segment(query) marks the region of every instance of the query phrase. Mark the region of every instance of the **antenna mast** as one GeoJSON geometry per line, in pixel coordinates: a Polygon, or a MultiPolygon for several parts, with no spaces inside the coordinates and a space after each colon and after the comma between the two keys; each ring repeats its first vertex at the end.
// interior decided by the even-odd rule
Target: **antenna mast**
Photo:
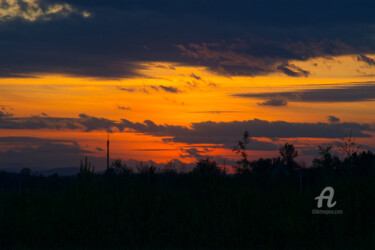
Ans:
{"type": "Polygon", "coordinates": [[[109,168],[109,133],[107,133],[107,171],[109,168]]]}

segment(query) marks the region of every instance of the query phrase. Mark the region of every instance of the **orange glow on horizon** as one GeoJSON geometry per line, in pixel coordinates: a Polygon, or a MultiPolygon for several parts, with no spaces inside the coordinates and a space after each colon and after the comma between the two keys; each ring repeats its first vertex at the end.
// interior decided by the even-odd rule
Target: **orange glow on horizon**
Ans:
{"type": "MultiPolygon", "coordinates": [[[[351,56],[342,56],[333,59],[318,58],[303,62],[292,62],[297,66],[313,72],[309,77],[292,78],[276,73],[267,76],[245,77],[228,77],[215,74],[202,67],[190,67],[163,62],[143,63],[145,69],[138,72],[146,77],[113,80],[81,78],[57,75],[47,75],[24,79],[16,78],[0,80],[1,104],[7,107],[7,112],[12,113],[14,117],[38,116],[44,113],[51,117],[68,117],[75,118],[82,113],[92,116],[102,117],[116,121],[124,119],[134,122],[152,121],[158,124],[189,126],[193,123],[205,121],[224,122],[258,119],[270,121],[280,120],[290,122],[327,122],[327,115],[336,115],[344,122],[375,123],[374,101],[344,103],[323,103],[289,102],[287,107],[270,107],[257,105],[263,100],[232,97],[233,94],[244,93],[299,91],[318,88],[331,88],[339,86],[348,86],[375,81],[375,77],[364,76],[371,73],[369,68],[351,56]],[[354,63],[361,69],[359,73],[353,69],[354,63]]],[[[114,133],[111,137],[112,153],[111,158],[121,158],[143,160],[153,159],[158,162],[165,162],[171,159],[178,158],[185,162],[193,162],[192,158],[181,158],[181,148],[192,146],[184,143],[164,143],[161,137],[131,133],[114,133]]],[[[106,153],[97,150],[97,148],[105,148],[105,132],[101,131],[92,132],[41,130],[37,132],[29,130],[7,130],[1,129],[1,136],[24,136],[72,140],[77,141],[82,148],[92,151],[92,155],[99,156],[106,153]]],[[[208,155],[224,155],[235,160],[235,154],[229,149],[212,148],[208,155]]],[[[275,153],[253,151],[251,157],[275,153]]],[[[374,146],[373,142],[366,139],[361,139],[374,146]]],[[[301,138],[297,141],[309,141],[301,138]]]]}

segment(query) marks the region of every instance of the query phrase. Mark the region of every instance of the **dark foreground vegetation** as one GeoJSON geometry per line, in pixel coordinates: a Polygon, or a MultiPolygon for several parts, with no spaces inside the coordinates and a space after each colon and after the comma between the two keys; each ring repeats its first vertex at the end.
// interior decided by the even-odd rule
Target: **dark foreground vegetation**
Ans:
{"type": "MultiPolygon", "coordinates": [[[[61,177],[54,175],[48,177],[34,176],[26,169],[19,174],[0,173],[0,249],[183,249],[342,249],[375,249],[375,208],[374,183],[375,155],[370,152],[351,152],[344,158],[333,157],[329,147],[321,147],[321,156],[314,160],[313,167],[302,169],[293,161],[297,154],[292,145],[287,144],[281,149],[279,158],[248,161],[244,149],[246,145],[245,139],[236,149],[242,157],[234,175],[228,175],[211,160],[205,159],[198,162],[196,167],[191,173],[177,173],[170,164],[163,172],[151,166],[142,165],[134,172],[119,161],[115,161],[105,174],[95,175],[89,163],[83,162],[78,177],[61,177]],[[331,215],[313,214],[312,210],[318,207],[315,199],[326,186],[334,187],[336,206],[329,209],[342,210],[343,214],[331,215]]],[[[322,209],[328,209],[325,200],[322,209]]]]}

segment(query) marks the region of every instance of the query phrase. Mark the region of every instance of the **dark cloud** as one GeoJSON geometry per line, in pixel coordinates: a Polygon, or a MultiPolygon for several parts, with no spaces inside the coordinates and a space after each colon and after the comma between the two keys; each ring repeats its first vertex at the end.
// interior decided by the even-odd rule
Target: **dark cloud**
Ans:
{"type": "Polygon", "coordinates": [[[143,123],[134,123],[127,120],[122,120],[123,125],[135,132],[164,137],[162,141],[169,142],[175,142],[193,144],[219,144],[230,149],[237,142],[243,131],[248,130],[252,138],[249,145],[249,150],[274,150],[278,148],[275,144],[265,141],[261,141],[255,138],[303,138],[309,137],[312,138],[342,138],[351,131],[353,136],[358,137],[372,137],[368,132],[375,131],[374,127],[368,124],[348,123],[293,123],[281,121],[270,122],[262,120],[254,119],[255,120],[226,122],[208,122],[192,123],[190,128],[181,126],[165,125],[157,125],[153,122],[148,120],[143,123]]]}
{"type": "Polygon", "coordinates": [[[82,15],[67,15],[62,18],[32,22],[15,19],[0,26],[0,77],[24,77],[36,74],[54,73],[88,77],[122,78],[139,76],[144,62],[174,62],[178,65],[201,65],[221,74],[240,75],[256,75],[279,71],[290,75],[303,76],[307,74],[306,70],[294,68],[288,63],[292,60],[306,60],[312,57],[359,54],[363,55],[375,53],[374,32],[375,17],[372,12],[375,6],[374,1],[326,1],[320,0],[307,2],[294,0],[280,1],[276,0],[254,1],[235,0],[230,2],[222,0],[201,0],[183,1],[161,0],[124,1],[112,0],[105,1],[91,0],[67,0],[66,3],[81,11],[85,10],[91,14],[90,18],[82,18],[82,15]]]}
{"type": "Polygon", "coordinates": [[[278,99],[270,99],[272,100],[268,100],[261,103],[258,103],[259,106],[274,106],[278,107],[283,106],[287,106],[287,102],[286,100],[278,99]]]}
{"type": "Polygon", "coordinates": [[[88,132],[95,130],[105,130],[112,133],[113,129],[122,131],[124,127],[114,121],[108,119],[102,118],[98,118],[93,116],[89,116],[85,114],[80,114],[78,118],[72,118],[50,117],[41,116],[19,117],[13,117],[12,114],[3,114],[0,110],[0,128],[5,129],[32,129],[30,130],[39,129],[53,129],[58,130],[73,129],[77,129],[88,132]]]}
{"type": "Polygon", "coordinates": [[[191,113],[206,114],[215,114],[230,113],[239,113],[239,111],[221,111],[214,110],[210,111],[199,111],[191,112],[191,113]]]}
{"type": "Polygon", "coordinates": [[[276,145],[270,142],[258,140],[253,138],[295,138],[299,137],[322,138],[343,138],[347,133],[351,132],[354,137],[371,137],[369,132],[375,131],[374,126],[369,124],[361,124],[353,122],[335,123],[296,123],[281,121],[275,121],[271,122],[263,120],[254,119],[245,121],[217,122],[208,121],[206,122],[192,123],[190,127],[164,124],[160,125],[156,124],[152,121],[146,120],[142,123],[134,122],[124,119],[117,121],[82,114],[77,118],[35,117],[37,116],[25,117],[0,117],[0,128],[7,129],[54,129],[59,130],[70,129],[74,129],[88,132],[96,130],[104,130],[110,132],[116,131],[123,132],[133,132],[146,134],[160,137],[164,137],[165,142],[169,141],[193,144],[221,144],[227,147],[231,148],[241,135],[243,131],[248,130],[252,138],[250,146],[252,150],[274,150],[276,145]]]}
{"type": "Polygon", "coordinates": [[[328,121],[332,123],[335,123],[340,122],[340,119],[337,117],[331,115],[331,116],[328,117],[328,121]]]}
{"type": "Polygon", "coordinates": [[[0,111],[0,119],[13,116],[13,114],[8,112],[6,112],[4,108],[1,109],[4,111],[0,111]]]}
{"type": "Polygon", "coordinates": [[[357,85],[348,87],[344,87],[340,86],[335,88],[317,89],[313,89],[290,92],[278,92],[256,93],[243,93],[231,95],[235,97],[246,98],[263,99],[267,101],[260,105],[265,105],[279,102],[279,104],[287,103],[287,101],[296,102],[351,102],[366,101],[370,101],[375,99],[375,84],[366,84],[360,83],[357,85]]]}
{"type": "Polygon", "coordinates": [[[84,150],[74,141],[62,140],[46,139],[30,137],[0,137],[0,144],[2,144],[10,147],[6,152],[0,152],[0,168],[8,170],[18,171],[23,168],[26,167],[34,169],[58,168],[65,167],[78,166],[80,161],[85,157],[83,156],[90,153],[90,151],[84,150]]]}
{"type": "Polygon", "coordinates": [[[129,107],[122,106],[118,106],[118,109],[123,110],[131,110],[131,108],[129,107]]]}
{"type": "Polygon", "coordinates": [[[44,138],[28,137],[0,137],[0,144],[7,145],[26,145],[30,144],[30,145],[34,144],[47,143],[66,143],[75,144],[77,145],[75,141],[67,140],[60,140],[44,138]]]}
{"type": "Polygon", "coordinates": [[[201,77],[197,75],[196,76],[193,72],[190,76],[193,78],[195,78],[197,80],[201,80],[201,77]]]}
{"type": "Polygon", "coordinates": [[[208,157],[204,154],[201,153],[205,153],[208,151],[201,151],[196,148],[181,148],[182,153],[180,155],[181,158],[192,158],[197,159],[197,160],[208,157]]]}
{"type": "Polygon", "coordinates": [[[157,125],[150,121],[145,121],[145,123],[134,123],[124,120],[122,120],[128,124],[124,125],[142,133],[147,133],[155,135],[173,136],[175,141],[179,142],[200,143],[225,143],[227,138],[236,138],[235,141],[237,141],[239,131],[249,130],[251,137],[285,138],[302,137],[327,138],[343,138],[348,131],[352,131],[356,137],[370,137],[365,131],[374,131],[374,129],[370,124],[347,123],[338,123],[334,124],[324,123],[293,123],[281,121],[270,122],[262,120],[254,119],[255,120],[226,122],[208,122],[192,123],[191,129],[181,126],[161,125],[157,125]]]}
{"type": "Polygon", "coordinates": [[[357,58],[358,61],[362,61],[366,63],[371,66],[375,66],[375,60],[371,58],[361,54],[361,56],[360,54],[357,58]]]}
{"type": "Polygon", "coordinates": [[[310,73],[310,72],[304,70],[292,64],[288,65],[281,65],[276,68],[285,74],[289,76],[296,77],[303,76],[307,77],[310,73]]]}
{"type": "Polygon", "coordinates": [[[243,39],[231,39],[223,42],[207,43],[193,43],[186,45],[181,44],[176,47],[181,50],[182,55],[196,60],[201,64],[209,68],[213,71],[226,75],[264,75],[273,72],[281,72],[287,75],[295,77],[300,76],[308,76],[309,72],[289,63],[291,59],[304,61],[310,58],[354,53],[351,47],[338,41],[323,41],[316,44],[310,41],[303,42],[299,41],[294,42],[282,42],[278,40],[272,40],[256,37],[248,37],[243,39]]]}
{"type": "Polygon", "coordinates": [[[166,86],[160,85],[159,87],[165,91],[171,93],[177,93],[181,92],[178,88],[170,86],[166,86]]]}
{"type": "Polygon", "coordinates": [[[219,155],[208,155],[207,153],[211,151],[211,150],[206,147],[191,147],[189,148],[183,148],[179,149],[181,150],[180,158],[190,158],[194,159],[198,161],[202,159],[206,159],[207,158],[216,161],[218,164],[229,165],[229,169],[231,164],[233,166],[237,164],[236,161],[227,158],[219,155]]]}
{"type": "Polygon", "coordinates": [[[133,88],[128,88],[117,86],[117,90],[118,89],[122,91],[130,92],[131,93],[135,91],[135,89],[133,88]]]}
{"type": "Polygon", "coordinates": [[[198,87],[198,83],[195,81],[193,82],[186,82],[187,85],[191,88],[197,88],[198,87]]]}
{"type": "Polygon", "coordinates": [[[175,151],[175,149],[163,149],[156,148],[152,149],[132,149],[132,151],[139,151],[148,152],[152,152],[167,151],[175,151]]]}

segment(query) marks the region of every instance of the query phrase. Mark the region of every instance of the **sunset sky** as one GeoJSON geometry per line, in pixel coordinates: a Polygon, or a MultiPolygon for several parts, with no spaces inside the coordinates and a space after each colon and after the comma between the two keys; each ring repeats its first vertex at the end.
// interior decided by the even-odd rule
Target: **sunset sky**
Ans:
{"type": "Polygon", "coordinates": [[[78,166],[81,159],[87,154],[98,170],[104,170],[107,131],[111,142],[111,159],[120,158],[130,163],[152,160],[160,164],[172,160],[189,164],[207,156],[221,163],[233,164],[239,157],[231,150],[247,129],[251,138],[249,154],[251,158],[277,156],[279,146],[287,142],[293,143],[300,153],[299,161],[305,161],[308,167],[318,152],[318,145],[327,144],[338,145],[350,132],[361,149],[375,151],[375,28],[374,3],[367,1],[289,1],[264,0],[260,1],[188,0],[109,0],[105,1],[89,0],[46,1],[41,0],[0,0],[0,169],[19,171],[23,167],[42,169],[78,166]]]}

